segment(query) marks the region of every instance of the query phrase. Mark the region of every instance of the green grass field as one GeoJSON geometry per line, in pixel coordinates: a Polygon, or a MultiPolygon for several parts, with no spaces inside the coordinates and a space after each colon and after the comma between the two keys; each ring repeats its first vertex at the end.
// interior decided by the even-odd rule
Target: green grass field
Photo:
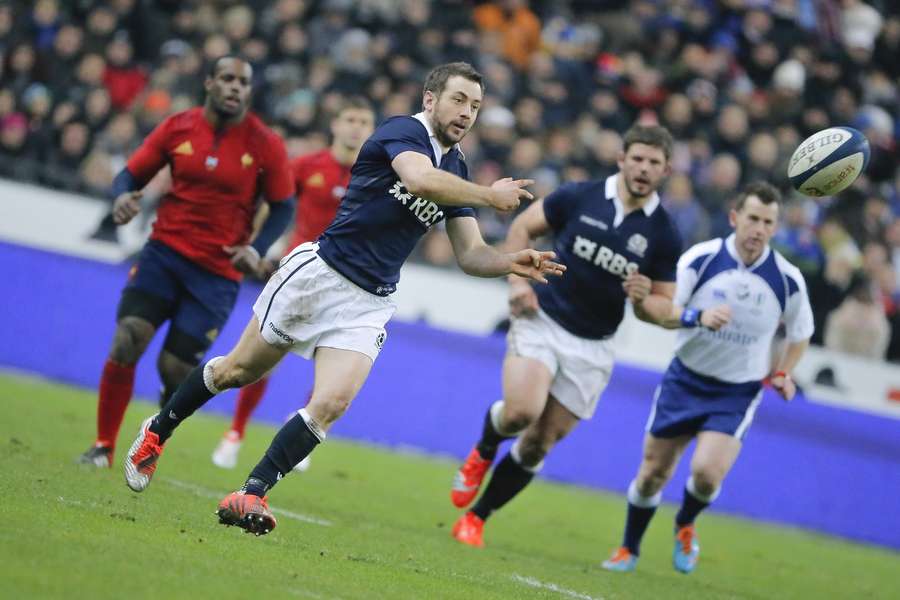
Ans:
{"type": "Polygon", "coordinates": [[[415,599],[572,598],[581,600],[627,598],[900,598],[900,555],[886,550],[858,545],[824,536],[708,514],[697,523],[704,550],[698,571],[689,577],[675,573],[670,564],[672,506],[664,506],[649,531],[637,573],[610,575],[597,566],[619,540],[624,509],[622,497],[539,481],[489,521],[483,551],[463,546],[451,539],[448,532],[458,513],[449,503],[448,486],[456,464],[443,460],[399,453],[332,439],[315,453],[311,470],[282,481],[270,497],[280,523],[274,533],[258,538],[219,525],[213,514],[218,498],[238,485],[269,442],[274,429],[260,426],[250,429],[238,470],[224,471],[212,466],[208,456],[224,427],[223,420],[199,414],[181,428],[168,446],[152,486],[140,496],[126,489],[119,460],[136,432],[139,421],[154,410],[149,402],[132,403],[121,435],[115,469],[99,471],[76,466],[73,461],[92,439],[95,407],[94,393],[7,374],[0,376],[0,494],[0,598],[208,598],[415,599]]]}

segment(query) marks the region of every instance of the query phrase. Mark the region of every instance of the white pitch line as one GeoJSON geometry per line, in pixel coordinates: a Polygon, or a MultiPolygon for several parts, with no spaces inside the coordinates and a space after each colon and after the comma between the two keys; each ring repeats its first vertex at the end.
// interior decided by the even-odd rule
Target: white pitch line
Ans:
{"type": "MultiPolygon", "coordinates": [[[[199,496],[219,500],[222,498],[222,493],[194,484],[166,477],[161,478],[161,480],[173,486],[193,493],[199,496]]],[[[270,508],[274,514],[302,522],[314,524],[322,526],[331,526],[332,522],[326,520],[276,507],[270,505],[270,508]]]]}
{"type": "Polygon", "coordinates": [[[603,597],[596,597],[565,588],[553,583],[543,582],[535,578],[522,576],[514,573],[511,578],[515,581],[534,588],[543,589],[555,592],[571,598],[582,600],[603,600],[603,597]]]}

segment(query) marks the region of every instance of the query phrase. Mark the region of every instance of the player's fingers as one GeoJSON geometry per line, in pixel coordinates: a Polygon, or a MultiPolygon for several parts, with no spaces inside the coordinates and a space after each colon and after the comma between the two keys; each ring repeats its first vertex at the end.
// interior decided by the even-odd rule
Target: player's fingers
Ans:
{"type": "Polygon", "coordinates": [[[520,200],[522,199],[531,200],[535,197],[532,193],[527,190],[523,189],[519,189],[518,192],[519,198],[520,200]]]}
{"type": "Polygon", "coordinates": [[[513,182],[516,186],[521,187],[525,187],[534,184],[534,180],[532,179],[518,179],[513,182]]]}

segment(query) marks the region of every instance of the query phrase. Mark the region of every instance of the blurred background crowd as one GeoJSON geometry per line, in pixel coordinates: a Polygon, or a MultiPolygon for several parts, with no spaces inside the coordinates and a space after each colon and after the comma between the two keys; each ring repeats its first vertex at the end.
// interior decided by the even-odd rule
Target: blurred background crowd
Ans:
{"type": "MultiPolygon", "coordinates": [[[[604,177],[614,172],[624,130],[636,121],[666,125],[677,139],[672,173],[662,193],[687,245],[729,232],[727,213],[736,188],[751,179],[766,179],[787,192],[784,219],[775,245],[805,273],[816,313],[816,343],[868,357],[900,360],[900,7],[896,0],[503,0],[493,2],[453,0],[0,0],[0,176],[105,198],[113,178],[142,139],[162,118],[201,102],[205,69],[211,59],[229,52],[240,53],[254,64],[254,110],[283,135],[293,156],[327,146],[328,117],[346,94],[364,94],[374,103],[379,117],[418,112],[424,75],[436,63],[466,59],[485,73],[487,93],[477,126],[462,144],[474,179],[485,184],[503,176],[534,178],[538,196],[548,193],[562,182],[604,177]],[[872,145],[872,158],[864,177],[839,197],[816,200],[789,193],[786,160],[803,137],[831,125],[850,125],[863,131],[872,145]]],[[[435,229],[418,249],[418,259],[437,265],[452,265],[452,254],[443,232],[435,229]]],[[[501,241],[510,218],[487,211],[480,218],[487,240],[501,241]]]]}

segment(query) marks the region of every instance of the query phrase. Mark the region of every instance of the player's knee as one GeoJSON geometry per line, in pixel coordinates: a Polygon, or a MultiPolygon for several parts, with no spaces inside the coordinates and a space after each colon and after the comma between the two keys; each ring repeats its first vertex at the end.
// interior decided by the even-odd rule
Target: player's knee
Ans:
{"type": "Polygon", "coordinates": [[[640,495],[647,497],[655,495],[667,482],[671,474],[670,469],[658,463],[645,463],[641,467],[639,474],[635,481],[637,489],[640,495]]]}
{"type": "Polygon", "coordinates": [[[519,432],[524,430],[536,421],[539,417],[540,413],[530,408],[524,407],[511,406],[509,402],[505,402],[502,418],[503,429],[508,432],[519,432]]]}
{"type": "Polygon", "coordinates": [[[142,323],[126,317],[117,324],[110,354],[111,359],[122,364],[135,364],[139,360],[153,336],[154,328],[148,323],[142,323]]]}
{"type": "Polygon", "coordinates": [[[514,460],[523,466],[529,469],[533,469],[541,465],[549,449],[542,441],[541,439],[535,436],[522,435],[515,443],[512,451],[514,455],[514,460]]]}
{"type": "Polygon", "coordinates": [[[307,409],[314,417],[319,424],[326,427],[341,417],[347,410],[353,398],[352,394],[346,391],[340,390],[318,390],[314,392],[307,409]]]}
{"type": "Polygon", "coordinates": [[[724,474],[721,469],[711,465],[699,465],[691,469],[694,483],[694,488],[701,494],[708,496],[712,495],[717,491],[721,484],[724,474]]]}
{"type": "Polygon", "coordinates": [[[195,365],[183,361],[164,352],[161,353],[157,362],[157,369],[162,383],[167,387],[176,387],[184,381],[195,365]]]}

